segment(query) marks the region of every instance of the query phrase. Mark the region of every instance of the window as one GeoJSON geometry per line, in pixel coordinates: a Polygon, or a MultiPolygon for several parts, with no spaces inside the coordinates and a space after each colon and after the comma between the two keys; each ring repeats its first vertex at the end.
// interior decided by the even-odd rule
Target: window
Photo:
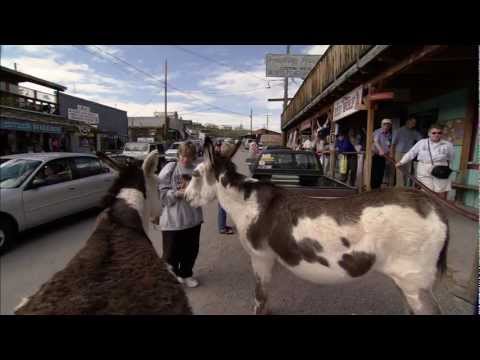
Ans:
{"type": "Polygon", "coordinates": [[[77,178],[82,178],[100,174],[105,172],[100,162],[96,158],[86,157],[79,157],[73,159],[74,165],[75,165],[76,175],[77,178]]]}
{"type": "Polygon", "coordinates": [[[38,161],[24,159],[0,159],[0,188],[14,188],[22,184],[42,162],[38,161]]]}
{"type": "Polygon", "coordinates": [[[303,170],[318,170],[320,169],[316,158],[314,154],[310,154],[280,153],[264,153],[259,160],[258,165],[258,169],[266,169],[303,170]]]}
{"type": "Polygon", "coordinates": [[[318,170],[318,165],[316,160],[313,155],[308,154],[295,154],[295,159],[297,166],[297,168],[302,169],[314,170],[318,170]]]}
{"type": "Polygon", "coordinates": [[[39,187],[42,186],[46,186],[72,180],[72,171],[68,159],[57,159],[49,162],[42,167],[33,179],[32,184],[39,187]]]}

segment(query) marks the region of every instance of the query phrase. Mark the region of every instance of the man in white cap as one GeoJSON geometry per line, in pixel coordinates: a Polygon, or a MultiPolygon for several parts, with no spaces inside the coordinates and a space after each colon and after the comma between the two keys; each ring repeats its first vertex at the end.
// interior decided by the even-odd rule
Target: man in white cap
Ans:
{"type": "Polygon", "coordinates": [[[374,189],[380,188],[383,181],[385,170],[386,161],[384,156],[389,154],[391,146],[392,140],[392,134],[391,130],[392,126],[392,121],[389,119],[383,119],[381,123],[381,128],[374,131],[373,136],[374,143],[372,148],[373,150],[372,166],[371,179],[371,188],[374,189]]]}

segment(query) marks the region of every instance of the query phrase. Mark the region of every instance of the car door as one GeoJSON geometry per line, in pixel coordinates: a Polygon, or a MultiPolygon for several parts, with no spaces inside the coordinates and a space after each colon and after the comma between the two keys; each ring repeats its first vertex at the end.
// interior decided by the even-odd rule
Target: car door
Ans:
{"type": "Polygon", "coordinates": [[[74,178],[75,178],[74,182],[76,186],[81,210],[88,209],[100,205],[102,199],[106,194],[115,179],[115,173],[107,167],[102,164],[99,159],[92,157],[81,156],[72,158],[74,178]]]}
{"type": "Polygon", "coordinates": [[[39,225],[62,217],[75,212],[76,204],[75,188],[72,182],[72,170],[70,162],[66,159],[55,159],[44,164],[26,186],[23,191],[22,196],[26,223],[28,227],[39,225]]]}

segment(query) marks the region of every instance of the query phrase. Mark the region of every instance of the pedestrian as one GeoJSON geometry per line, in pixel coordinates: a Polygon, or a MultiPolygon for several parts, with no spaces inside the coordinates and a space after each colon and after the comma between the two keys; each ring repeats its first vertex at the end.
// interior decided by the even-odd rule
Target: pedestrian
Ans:
{"type": "MultiPolygon", "coordinates": [[[[415,129],[416,125],[416,119],[413,117],[409,117],[405,125],[395,132],[392,143],[391,156],[396,160],[394,161],[399,162],[403,157],[415,144],[417,142],[422,139],[421,134],[415,129]]],[[[407,186],[407,177],[403,174],[406,173],[411,174],[411,164],[409,164],[396,169],[396,187],[403,187],[407,186]]]]}
{"type": "Polygon", "coordinates": [[[386,163],[385,156],[389,154],[391,145],[392,137],[391,129],[392,125],[392,121],[389,119],[383,119],[381,123],[381,128],[374,131],[373,136],[374,143],[373,144],[373,156],[372,160],[371,183],[371,188],[374,189],[380,188],[382,184],[384,176],[386,163]]]}
{"type": "Polygon", "coordinates": [[[312,151],[314,146],[314,143],[310,140],[310,136],[306,136],[306,137],[302,145],[302,149],[308,151],[312,151]]]}
{"type": "Polygon", "coordinates": [[[446,200],[447,192],[451,190],[452,179],[450,177],[444,178],[440,178],[432,175],[432,169],[437,166],[446,166],[450,167],[455,157],[455,151],[452,143],[442,139],[443,125],[435,124],[430,126],[428,133],[428,137],[419,141],[404,155],[400,161],[396,163],[396,167],[399,168],[417,157],[418,162],[416,172],[417,179],[430,189],[438,194],[446,200]]]}
{"type": "Polygon", "coordinates": [[[185,199],[185,190],[191,178],[196,158],[196,146],[188,140],[179,146],[177,157],[178,162],[171,162],[164,166],[159,175],[161,201],[164,206],[160,217],[159,226],[162,232],[163,257],[169,268],[177,277],[178,281],[188,287],[196,287],[199,283],[193,276],[193,268],[199,252],[199,245],[201,225],[203,221],[202,208],[192,208],[185,199]]]}
{"type": "Polygon", "coordinates": [[[255,159],[257,157],[258,153],[258,145],[257,140],[253,141],[252,141],[249,146],[249,155],[251,159],[255,159]]]}
{"type": "MultiPolygon", "coordinates": [[[[225,210],[221,207],[220,202],[218,205],[218,214],[217,219],[218,229],[220,234],[226,234],[230,235],[235,233],[232,228],[233,227],[227,226],[227,214],[225,210]]],[[[219,151],[218,152],[219,155],[225,156],[233,150],[233,145],[228,143],[223,143],[219,151]]]]}
{"type": "Polygon", "coordinates": [[[336,152],[340,154],[339,159],[346,163],[343,167],[342,171],[340,171],[341,175],[341,181],[346,182],[348,178],[349,173],[351,174],[350,179],[350,184],[354,183],[356,176],[356,172],[357,162],[355,154],[344,154],[347,153],[355,153],[356,150],[349,138],[348,131],[342,130],[339,135],[336,141],[335,146],[336,152]]]}

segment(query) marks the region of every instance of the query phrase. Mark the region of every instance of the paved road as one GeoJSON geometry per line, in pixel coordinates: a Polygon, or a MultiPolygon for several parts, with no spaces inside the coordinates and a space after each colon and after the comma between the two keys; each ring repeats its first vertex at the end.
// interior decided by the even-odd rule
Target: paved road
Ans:
{"type": "MultiPolygon", "coordinates": [[[[92,231],[96,212],[86,212],[30,232],[24,236],[24,240],[14,249],[3,256],[0,261],[1,291],[1,314],[12,314],[14,308],[23,296],[32,294],[44,282],[56,272],[62,269],[75,253],[81,248],[92,231]]],[[[235,235],[219,235],[216,229],[217,221],[217,203],[215,202],[204,208],[205,223],[202,227],[200,252],[196,267],[196,275],[201,283],[200,287],[186,290],[195,314],[250,314],[253,306],[253,294],[254,280],[248,258],[235,235]]],[[[271,301],[272,309],[275,314],[403,314],[402,302],[396,288],[389,279],[379,274],[373,274],[360,281],[344,285],[322,286],[312,284],[297,278],[279,266],[275,270],[271,285],[271,301]]],[[[447,300],[446,313],[470,313],[471,309],[462,304],[458,306],[447,300]]],[[[235,158],[239,171],[248,174],[245,163],[246,151],[241,150],[235,158]]],[[[159,232],[152,231],[151,237],[157,250],[161,255],[161,236],[159,232]]]]}

